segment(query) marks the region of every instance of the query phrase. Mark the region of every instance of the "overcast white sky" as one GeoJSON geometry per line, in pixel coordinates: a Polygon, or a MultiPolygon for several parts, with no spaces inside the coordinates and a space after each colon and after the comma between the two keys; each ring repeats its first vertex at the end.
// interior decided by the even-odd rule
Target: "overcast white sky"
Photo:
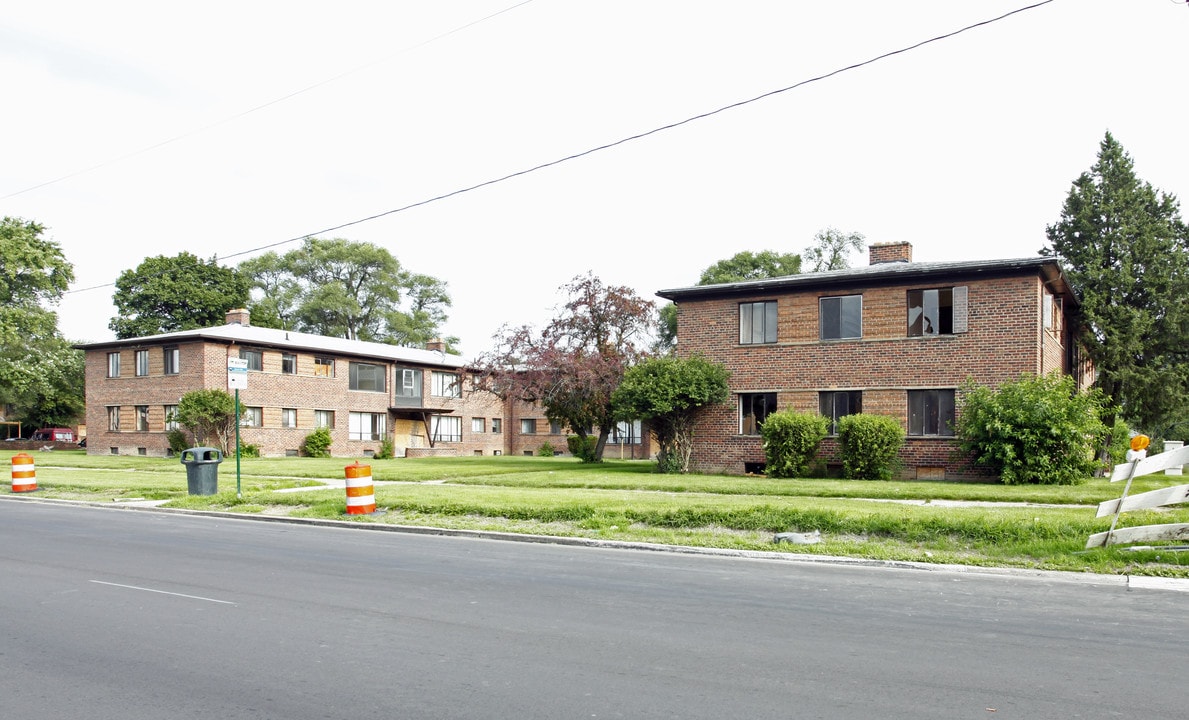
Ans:
{"type": "Polygon", "coordinates": [[[561,299],[557,288],[586,271],[652,299],[659,289],[693,285],[703,268],[743,250],[801,252],[824,227],[864,233],[869,242],[910,241],[917,261],[1035,256],[1076,175],[1089,168],[1108,128],[1132,155],[1141,178],[1179,197],[1189,194],[1189,124],[1186,117],[1189,5],[1171,0],[1057,0],[992,24],[719,114],[505,182],[329,233],[321,231],[533,167],[795,84],[1029,5],[1031,0],[729,0],[459,0],[455,2],[150,1],[28,0],[9,4],[0,18],[0,143],[0,214],[41,221],[75,267],[77,283],[59,307],[61,331],[71,340],[107,340],[113,287],[102,287],[149,256],[189,253],[241,262],[244,252],[313,234],[382,244],[407,268],[448,282],[454,302],[446,332],[460,337],[465,354],[480,354],[503,323],[543,325],[561,299]]]}

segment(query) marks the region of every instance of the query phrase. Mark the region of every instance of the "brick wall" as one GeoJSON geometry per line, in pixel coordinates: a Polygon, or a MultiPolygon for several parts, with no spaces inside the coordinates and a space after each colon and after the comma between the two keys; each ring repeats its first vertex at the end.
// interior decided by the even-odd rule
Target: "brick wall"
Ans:
{"type": "MultiPolygon", "coordinates": [[[[331,454],[347,457],[371,455],[380,449],[380,441],[351,440],[349,430],[351,412],[379,413],[386,416],[387,429],[399,454],[407,447],[429,447],[428,432],[424,422],[388,414],[393,404],[393,363],[361,358],[356,360],[385,367],[386,387],[384,392],[350,390],[349,375],[352,358],[335,356],[332,375],[320,375],[315,364],[315,352],[244,346],[262,352],[262,370],[248,372],[248,387],[239,392],[241,408],[261,408],[262,426],[240,428],[241,442],[259,445],[264,455],[285,455],[297,451],[305,437],[315,429],[315,411],[332,411],[333,417],[331,454]],[[296,355],[296,373],[282,371],[282,354],[296,355]],[[283,409],[296,410],[296,427],[282,426],[283,409]]],[[[86,350],[88,453],[142,454],[163,457],[168,451],[165,423],[165,406],[177,404],[183,394],[195,389],[227,389],[227,359],[240,357],[240,345],[201,341],[179,343],[179,373],[165,376],[163,344],[86,350]],[[147,375],[135,376],[136,351],[146,349],[150,357],[147,375]],[[107,354],[120,353],[120,377],[107,378],[107,354]],[[108,408],[119,407],[120,431],[110,432],[108,408]],[[138,406],[148,407],[148,430],[137,430],[138,406]]],[[[505,449],[503,436],[471,433],[471,417],[486,417],[501,417],[502,402],[487,393],[464,393],[464,398],[437,398],[430,396],[432,368],[425,368],[422,396],[429,406],[445,408],[462,419],[462,442],[449,444],[455,454],[494,454],[505,449]]]]}
{"type": "MultiPolygon", "coordinates": [[[[908,428],[907,392],[916,389],[959,389],[968,378],[992,386],[1050,368],[1064,369],[1062,338],[1041,329],[1041,282],[1038,276],[1026,275],[958,282],[968,291],[968,332],[924,337],[907,337],[907,291],[923,286],[906,284],[853,288],[843,292],[805,291],[774,295],[737,296],[681,301],[679,307],[678,352],[683,355],[699,353],[729,368],[732,394],[775,392],[779,409],[818,412],[818,393],[827,390],[857,390],[863,392],[863,411],[894,416],[908,428]],[[820,297],[863,295],[862,339],[820,341],[818,310],[820,297]],[[767,345],[738,344],[739,303],[776,300],[779,342],[767,345]]],[[[743,472],[747,466],[765,461],[758,437],[740,436],[737,397],[728,405],[713,408],[704,413],[697,428],[693,460],[697,469],[714,472],[743,472]]],[[[978,476],[961,458],[954,458],[952,438],[911,438],[900,455],[909,476],[921,473],[957,478],[978,476]]]]}

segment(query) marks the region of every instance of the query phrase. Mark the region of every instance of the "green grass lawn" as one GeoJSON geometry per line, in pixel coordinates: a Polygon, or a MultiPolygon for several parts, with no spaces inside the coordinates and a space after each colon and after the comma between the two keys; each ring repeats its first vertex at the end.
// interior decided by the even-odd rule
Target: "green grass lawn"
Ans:
{"type": "MultiPolygon", "coordinates": [[[[1110,518],[1095,518],[1096,503],[1121,496],[1123,484],[1095,478],[1075,487],[1009,486],[987,483],[797,479],[781,480],[753,476],[661,475],[646,461],[613,461],[586,466],[570,458],[480,457],[368,460],[376,485],[376,500],[382,514],[346,516],[343,489],[321,489],[322,481],[342,480],[351,459],[245,458],[240,461],[241,498],[236,496],[236,461],[229,457],[219,467],[219,493],[210,497],[188,496],[185,467],[177,459],[92,455],[74,451],[34,452],[40,497],[108,502],[148,499],[169,500],[168,507],[339,519],[353,521],[711,547],[975,565],[1189,577],[1189,553],[1165,548],[1134,552],[1119,547],[1083,551],[1087,536],[1109,529],[1110,518]],[[812,545],[773,544],[775,533],[820,531],[822,542],[812,545]],[[966,501],[993,505],[951,506],[942,501],[966,501]]],[[[1189,522],[1189,506],[1174,509],[1123,514],[1119,526],[1189,522]]],[[[1174,476],[1155,475],[1135,480],[1132,494],[1189,481],[1174,476]]],[[[13,452],[0,452],[0,459],[9,464],[13,452]]]]}

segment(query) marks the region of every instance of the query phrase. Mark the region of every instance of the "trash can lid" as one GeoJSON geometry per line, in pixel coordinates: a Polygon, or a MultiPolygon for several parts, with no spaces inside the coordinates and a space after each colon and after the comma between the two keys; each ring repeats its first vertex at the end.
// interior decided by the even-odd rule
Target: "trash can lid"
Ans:
{"type": "Polygon", "coordinates": [[[181,462],[185,464],[199,462],[222,462],[222,450],[212,447],[194,447],[182,451],[181,456],[181,462]],[[192,457],[187,460],[187,453],[192,457]]]}

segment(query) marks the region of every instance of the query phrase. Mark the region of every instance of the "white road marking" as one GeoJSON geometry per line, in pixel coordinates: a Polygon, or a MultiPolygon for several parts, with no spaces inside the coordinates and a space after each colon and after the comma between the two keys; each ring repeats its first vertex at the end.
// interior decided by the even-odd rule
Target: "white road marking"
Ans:
{"type": "Polygon", "coordinates": [[[236,605],[236,603],[228,601],[220,600],[199,596],[184,594],[149,588],[95,580],[91,580],[92,583],[156,593],[181,597],[205,601],[222,604],[236,605]]]}

